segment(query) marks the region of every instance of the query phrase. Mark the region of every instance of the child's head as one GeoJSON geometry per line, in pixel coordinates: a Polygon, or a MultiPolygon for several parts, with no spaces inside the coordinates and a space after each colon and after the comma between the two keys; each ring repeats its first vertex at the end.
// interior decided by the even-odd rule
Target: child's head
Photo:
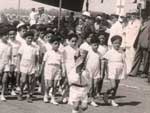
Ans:
{"type": "Polygon", "coordinates": [[[17,30],[22,38],[24,35],[27,31],[27,26],[23,23],[21,23],[17,25],[17,30]]]}
{"type": "Polygon", "coordinates": [[[118,35],[116,35],[111,38],[112,45],[114,49],[119,50],[122,42],[122,37],[118,35]]]}
{"type": "Polygon", "coordinates": [[[16,36],[17,30],[14,26],[10,26],[9,29],[8,35],[10,40],[15,40],[16,36]]]}
{"type": "Polygon", "coordinates": [[[98,48],[99,44],[99,39],[95,37],[94,36],[91,40],[91,44],[92,50],[96,52],[98,48]]]}
{"type": "Polygon", "coordinates": [[[78,39],[78,36],[75,34],[70,34],[68,37],[69,43],[71,47],[75,47],[77,43],[78,39]]]}
{"type": "Polygon", "coordinates": [[[47,31],[43,39],[45,42],[49,42],[54,34],[52,31],[47,31]]]}
{"type": "Polygon", "coordinates": [[[39,37],[39,29],[37,28],[37,24],[33,24],[35,25],[30,26],[30,30],[34,33],[34,37],[33,41],[37,41],[39,37]]]}
{"type": "Polygon", "coordinates": [[[23,35],[25,36],[23,36],[26,41],[27,45],[31,45],[32,42],[34,38],[34,33],[32,31],[28,31],[23,35]]]}
{"type": "Polygon", "coordinates": [[[7,43],[8,39],[8,31],[9,31],[7,27],[3,26],[4,27],[0,28],[0,34],[1,40],[5,43],[7,43]]]}
{"type": "Polygon", "coordinates": [[[52,48],[54,51],[58,51],[61,39],[56,35],[53,35],[50,40],[50,45],[51,43],[52,48]]]}
{"type": "Polygon", "coordinates": [[[105,36],[104,34],[100,34],[98,37],[100,45],[104,45],[105,43],[105,39],[106,41],[105,36]]]}
{"type": "Polygon", "coordinates": [[[93,38],[94,34],[93,33],[89,33],[87,37],[86,38],[86,42],[89,44],[91,44],[91,39],[93,38]]]}
{"type": "Polygon", "coordinates": [[[37,28],[39,32],[39,36],[42,40],[43,39],[46,33],[46,26],[42,25],[38,25],[37,28]]]}

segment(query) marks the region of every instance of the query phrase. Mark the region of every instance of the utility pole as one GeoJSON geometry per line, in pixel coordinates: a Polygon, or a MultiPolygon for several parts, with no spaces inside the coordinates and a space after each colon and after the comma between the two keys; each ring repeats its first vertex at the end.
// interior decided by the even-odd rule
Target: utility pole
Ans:
{"type": "Polygon", "coordinates": [[[60,30],[61,17],[62,9],[62,0],[59,0],[59,9],[58,22],[58,30],[60,30]]]}
{"type": "Polygon", "coordinates": [[[17,17],[19,21],[20,19],[20,8],[21,0],[18,0],[18,4],[17,17]]]}

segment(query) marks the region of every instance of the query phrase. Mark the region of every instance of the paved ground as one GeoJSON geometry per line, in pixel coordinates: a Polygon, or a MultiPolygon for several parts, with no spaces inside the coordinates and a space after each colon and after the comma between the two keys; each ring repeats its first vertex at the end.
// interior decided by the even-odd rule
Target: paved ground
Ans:
{"type": "MultiPolygon", "coordinates": [[[[147,84],[146,79],[136,78],[128,78],[128,80],[124,81],[121,82],[117,95],[117,99],[116,100],[120,105],[121,106],[117,107],[108,106],[104,104],[102,99],[97,100],[100,104],[100,106],[95,108],[90,106],[89,105],[89,109],[84,113],[150,113],[150,85],[147,84]]],[[[0,102],[0,113],[71,113],[71,106],[67,105],[60,105],[56,106],[49,103],[47,104],[43,103],[42,98],[42,97],[38,95],[38,99],[32,103],[28,103],[25,101],[17,101],[16,98],[8,97],[6,102],[0,102]]],[[[107,83],[109,82],[105,81],[105,85],[109,84],[107,83]]]]}

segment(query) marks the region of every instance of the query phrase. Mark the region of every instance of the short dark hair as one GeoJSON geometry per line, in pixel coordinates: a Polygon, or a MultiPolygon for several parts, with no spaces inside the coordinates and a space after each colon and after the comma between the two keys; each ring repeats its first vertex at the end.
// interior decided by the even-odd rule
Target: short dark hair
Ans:
{"type": "Polygon", "coordinates": [[[34,33],[31,31],[27,31],[23,36],[24,40],[27,36],[33,36],[34,38],[34,33]]]}
{"type": "Polygon", "coordinates": [[[55,42],[56,41],[60,42],[61,40],[61,38],[56,35],[53,35],[49,41],[51,43],[55,42]]]}
{"type": "Polygon", "coordinates": [[[68,36],[68,40],[71,40],[74,36],[77,40],[78,38],[79,37],[75,34],[71,34],[69,35],[68,36]]]}
{"type": "Polygon", "coordinates": [[[0,26],[0,36],[2,36],[7,35],[9,31],[8,27],[4,26],[0,26]]]}
{"type": "Polygon", "coordinates": [[[111,40],[112,44],[115,40],[119,40],[122,41],[122,37],[118,35],[116,35],[112,37],[111,40]]]}
{"type": "Polygon", "coordinates": [[[95,43],[99,43],[99,39],[97,37],[93,37],[91,40],[91,44],[95,43]]]}

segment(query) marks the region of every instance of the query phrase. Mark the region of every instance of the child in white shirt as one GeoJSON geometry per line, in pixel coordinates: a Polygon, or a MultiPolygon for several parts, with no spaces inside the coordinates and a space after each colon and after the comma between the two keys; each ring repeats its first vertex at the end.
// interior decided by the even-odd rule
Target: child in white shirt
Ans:
{"type": "Polygon", "coordinates": [[[112,45],[112,49],[111,49],[102,57],[106,60],[108,68],[108,78],[110,81],[110,86],[111,86],[104,95],[104,99],[107,104],[108,102],[108,94],[111,94],[112,98],[110,104],[113,106],[118,106],[118,104],[114,101],[118,87],[119,87],[120,80],[124,79],[128,76],[125,75],[127,75],[126,70],[125,55],[124,51],[120,49],[121,44],[122,40],[122,37],[117,35],[116,35],[111,38],[112,45]]]}
{"type": "Polygon", "coordinates": [[[68,99],[67,100],[68,95],[69,85],[68,87],[69,81],[70,81],[72,77],[70,75],[69,77],[70,70],[74,67],[75,63],[75,59],[74,59],[78,52],[77,44],[78,38],[78,36],[74,34],[69,34],[68,37],[68,44],[65,48],[64,46],[64,52],[63,57],[65,65],[65,72],[63,73],[66,73],[64,87],[65,87],[63,97],[66,97],[63,99],[67,101],[68,99]]]}
{"type": "Polygon", "coordinates": [[[12,50],[11,46],[8,42],[8,28],[5,28],[5,26],[2,28],[0,28],[0,38],[1,36],[0,43],[0,82],[2,83],[2,87],[0,99],[3,101],[6,101],[6,98],[4,96],[5,90],[6,92],[7,82],[10,70],[11,56],[12,50]]]}
{"type": "MultiPolygon", "coordinates": [[[[100,96],[101,94],[102,87],[103,85],[103,81],[105,77],[105,76],[107,73],[106,63],[104,62],[105,61],[101,59],[101,75],[103,77],[99,80],[97,86],[98,84],[98,89],[97,96],[100,96]]],[[[105,43],[107,39],[106,38],[105,34],[100,34],[98,37],[100,43],[99,44],[98,51],[102,56],[103,57],[108,50],[108,47],[105,43]]]]}
{"type": "Polygon", "coordinates": [[[20,42],[16,40],[16,30],[13,26],[11,27],[10,27],[8,35],[9,35],[9,42],[12,47],[12,55],[11,53],[12,60],[10,68],[11,77],[10,82],[11,82],[11,86],[12,90],[11,95],[15,96],[16,94],[14,90],[15,89],[15,85],[17,85],[18,88],[19,86],[20,79],[18,78],[20,78],[19,75],[20,77],[19,73],[20,75],[19,71],[18,62],[19,58],[18,55],[18,51],[21,45],[21,43],[20,42]]]}
{"type": "Polygon", "coordinates": [[[94,34],[93,35],[92,33],[88,35],[83,43],[80,45],[80,49],[82,49],[88,51],[91,49],[91,39],[93,38],[94,34]]]}
{"type": "Polygon", "coordinates": [[[51,103],[57,105],[58,105],[58,102],[56,102],[55,97],[55,90],[54,86],[56,77],[60,74],[60,71],[63,64],[63,60],[61,52],[57,49],[59,49],[60,42],[60,38],[59,38],[56,36],[52,36],[52,38],[50,39],[51,47],[53,48],[45,53],[41,69],[41,73],[44,68],[44,74],[45,88],[44,97],[43,99],[45,103],[49,102],[48,97],[49,92],[50,88],[53,88],[53,90],[51,98],[51,103]]]}
{"type": "Polygon", "coordinates": [[[23,98],[22,99],[23,93],[23,89],[26,83],[27,83],[28,89],[27,100],[30,104],[32,101],[32,97],[34,89],[35,77],[36,68],[38,63],[38,60],[39,52],[38,52],[36,47],[32,45],[33,37],[34,37],[34,33],[30,31],[29,31],[24,34],[25,41],[26,39],[26,44],[22,45],[19,50],[18,53],[19,53],[20,61],[19,66],[20,64],[20,70],[21,74],[20,83],[21,91],[19,92],[18,99],[19,100],[21,101],[23,98]]]}
{"type": "Polygon", "coordinates": [[[97,87],[97,83],[99,80],[100,79],[101,79],[100,69],[100,65],[101,55],[98,51],[98,48],[99,42],[98,38],[94,37],[91,39],[91,49],[88,53],[87,58],[87,63],[86,67],[89,72],[91,81],[90,95],[91,97],[91,105],[96,107],[99,106],[95,103],[94,99],[96,95],[97,87]]]}

